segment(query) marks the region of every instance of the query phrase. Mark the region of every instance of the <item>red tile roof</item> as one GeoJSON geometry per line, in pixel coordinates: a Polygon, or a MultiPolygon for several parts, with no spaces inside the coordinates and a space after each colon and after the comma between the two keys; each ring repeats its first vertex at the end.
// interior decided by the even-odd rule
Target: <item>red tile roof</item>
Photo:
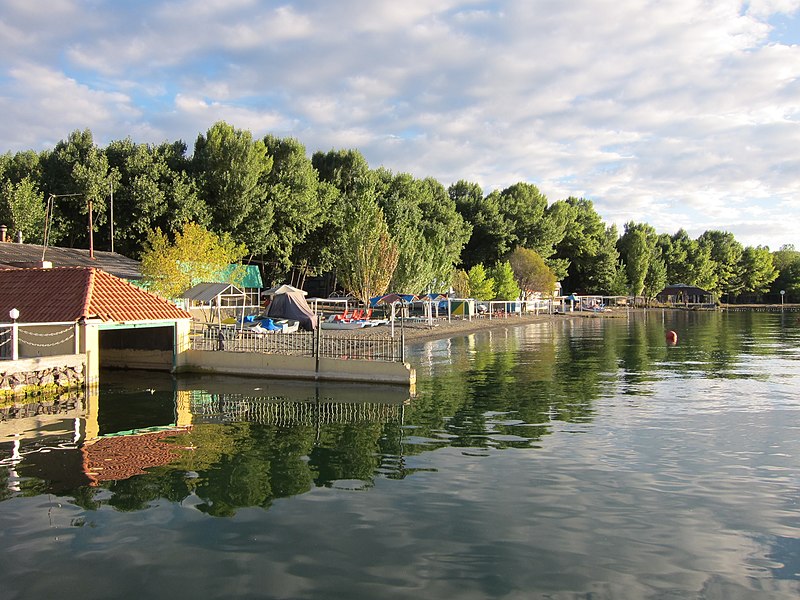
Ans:
{"type": "Polygon", "coordinates": [[[8,313],[13,307],[20,311],[19,322],[74,322],[82,318],[116,322],[188,319],[191,315],[168,301],[134,286],[98,268],[69,268],[0,270],[0,322],[9,322],[8,313]]]}

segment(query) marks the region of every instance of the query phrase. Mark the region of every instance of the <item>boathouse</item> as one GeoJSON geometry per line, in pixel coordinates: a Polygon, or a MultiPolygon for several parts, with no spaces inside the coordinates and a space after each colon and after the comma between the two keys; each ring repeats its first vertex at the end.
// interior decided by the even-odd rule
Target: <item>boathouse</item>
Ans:
{"type": "MultiPolygon", "coordinates": [[[[0,358],[16,360],[18,370],[31,372],[50,368],[57,362],[80,363],[86,384],[97,384],[100,367],[142,368],[169,371],[177,370],[181,357],[178,349],[185,346],[190,331],[191,315],[173,304],[97,268],[28,268],[0,270],[0,358]]],[[[0,369],[8,365],[0,361],[0,369]]]]}

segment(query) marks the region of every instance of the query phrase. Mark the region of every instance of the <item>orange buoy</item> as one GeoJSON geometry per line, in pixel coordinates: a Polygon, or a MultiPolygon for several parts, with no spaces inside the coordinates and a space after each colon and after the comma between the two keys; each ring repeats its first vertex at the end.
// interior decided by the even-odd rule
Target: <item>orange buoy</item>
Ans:
{"type": "Polygon", "coordinates": [[[676,345],[678,341],[678,337],[677,333],[673,330],[671,330],[666,333],[666,342],[672,345],[676,345]]]}

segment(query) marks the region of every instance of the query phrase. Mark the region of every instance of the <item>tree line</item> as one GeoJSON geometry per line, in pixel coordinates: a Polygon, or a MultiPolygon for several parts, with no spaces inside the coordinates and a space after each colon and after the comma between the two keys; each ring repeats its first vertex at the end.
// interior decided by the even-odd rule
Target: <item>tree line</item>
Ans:
{"type": "Polygon", "coordinates": [[[95,249],[111,249],[111,213],[113,200],[113,250],[140,260],[155,245],[169,244],[190,222],[224,238],[229,246],[240,248],[246,262],[261,264],[267,283],[335,271],[342,287],[361,298],[388,290],[402,292],[440,292],[451,289],[483,299],[510,298],[522,291],[546,291],[551,282],[559,279],[567,292],[654,297],[669,282],[696,285],[730,301],[744,294],[760,295],[783,288],[791,299],[800,295],[800,254],[789,246],[772,253],[766,246],[743,247],[730,232],[712,230],[692,239],[683,228],[673,234],[659,233],[647,223],[627,222],[622,232],[604,222],[589,199],[572,197],[551,202],[532,184],[522,182],[485,194],[478,184],[461,180],[447,187],[433,178],[420,178],[382,168],[372,169],[358,149],[315,151],[310,159],[299,140],[268,135],[258,140],[249,132],[219,121],[196,139],[192,153],[183,141],[153,145],[136,143],[129,138],[98,147],[89,129],[73,132],[51,150],[0,154],[0,222],[30,243],[43,243],[73,247],[88,247],[90,205],[95,249]]]}

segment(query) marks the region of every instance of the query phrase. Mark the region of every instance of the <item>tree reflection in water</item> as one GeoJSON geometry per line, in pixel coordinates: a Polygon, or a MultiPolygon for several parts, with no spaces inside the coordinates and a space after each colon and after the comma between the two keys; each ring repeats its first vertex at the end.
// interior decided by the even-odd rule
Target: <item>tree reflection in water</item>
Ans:
{"type": "MultiPolygon", "coordinates": [[[[416,397],[409,402],[369,388],[351,389],[342,397],[315,388],[312,395],[299,400],[297,390],[287,396],[208,391],[202,385],[177,392],[170,378],[157,393],[137,390],[136,376],[114,378],[114,384],[100,390],[94,426],[102,438],[128,428],[127,445],[158,432],[169,457],[132,476],[114,480],[86,467],[102,448],[91,440],[73,443],[68,420],[61,435],[37,437],[22,460],[13,460],[7,444],[0,445],[0,502],[16,496],[52,493],[71,497],[73,504],[92,511],[106,505],[120,511],[142,511],[162,499],[173,502],[191,501],[202,511],[215,516],[230,516],[243,507],[269,508],[276,499],[303,494],[316,487],[370,488],[378,478],[402,479],[416,472],[406,467],[406,458],[444,446],[490,450],[536,446],[557,421],[580,424],[593,419],[595,399],[615,393],[645,399],[664,372],[709,377],[753,377],[752,373],[736,374],[735,367],[747,353],[781,352],[781,323],[743,312],[735,315],[653,311],[630,318],[562,320],[426,343],[410,348],[409,357],[421,365],[416,397]],[[664,342],[664,329],[678,330],[680,343],[672,348],[664,342]],[[736,319],[736,327],[727,327],[729,319],[736,319]]],[[[145,460],[133,450],[125,461],[145,460]]],[[[115,455],[97,460],[124,460],[120,452],[115,455]]]]}

